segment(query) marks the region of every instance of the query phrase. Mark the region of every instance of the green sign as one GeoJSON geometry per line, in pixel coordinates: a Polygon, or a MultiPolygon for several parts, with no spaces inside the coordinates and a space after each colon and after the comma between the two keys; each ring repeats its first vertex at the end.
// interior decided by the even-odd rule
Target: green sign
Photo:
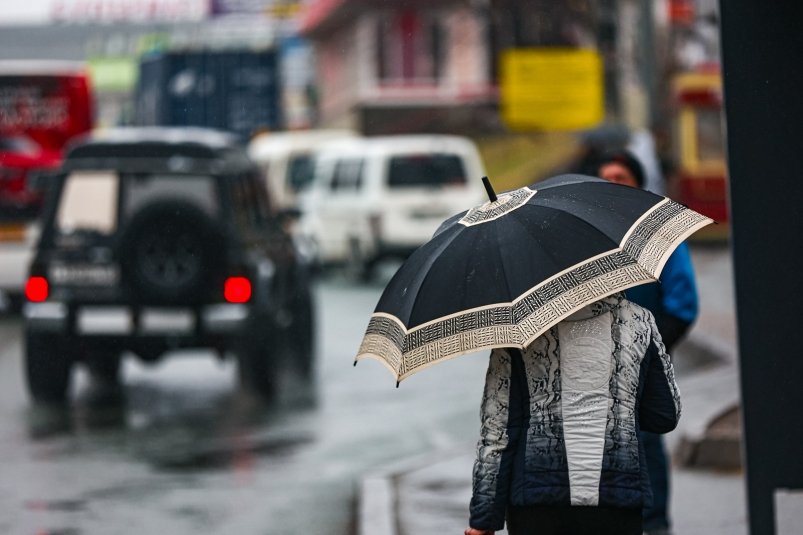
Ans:
{"type": "Polygon", "coordinates": [[[99,58],[90,59],[88,63],[93,89],[97,91],[130,91],[134,89],[137,80],[138,64],[136,59],[132,57],[103,57],[99,58]]]}

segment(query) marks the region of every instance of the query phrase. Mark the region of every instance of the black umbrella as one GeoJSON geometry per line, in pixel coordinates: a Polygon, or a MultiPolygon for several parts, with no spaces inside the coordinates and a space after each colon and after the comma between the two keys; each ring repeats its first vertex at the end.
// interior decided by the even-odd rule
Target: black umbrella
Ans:
{"type": "Polygon", "coordinates": [[[667,198],[649,192],[581,175],[563,175],[495,197],[488,184],[491,201],[452,217],[441,226],[432,239],[414,252],[402,265],[386,287],[371,318],[355,361],[364,358],[376,358],[390,369],[398,381],[423,368],[458,355],[496,347],[524,347],[555,324],[587,304],[630,287],[657,280],[664,264],[676,246],[696,230],[711,223],[710,219],[667,198]]]}

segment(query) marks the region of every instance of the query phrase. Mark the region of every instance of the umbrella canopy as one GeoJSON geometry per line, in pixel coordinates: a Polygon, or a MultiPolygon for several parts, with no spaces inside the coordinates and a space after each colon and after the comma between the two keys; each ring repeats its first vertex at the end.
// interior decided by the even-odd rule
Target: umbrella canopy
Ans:
{"type": "Polygon", "coordinates": [[[563,175],[500,195],[497,199],[452,217],[442,225],[431,240],[413,253],[402,265],[386,287],[371,318],[355,361],[365,358],[377,359],[389,368],[398,381],[429,365],[466,353],[498,347],[524,347],[566,317],[586,305],[627,288],[657,280],[669,255],[685,238],[712,220],[669,199],[646,191],[580,175],[563,175]]]}

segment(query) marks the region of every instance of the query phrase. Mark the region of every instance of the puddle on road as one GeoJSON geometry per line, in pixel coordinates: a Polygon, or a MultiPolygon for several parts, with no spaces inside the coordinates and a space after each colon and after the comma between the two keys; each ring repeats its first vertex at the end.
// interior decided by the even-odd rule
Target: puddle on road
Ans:
{"type": "Polygon", "coordinates": [[[286,421],[314,420],[317,413],[317,398],[314,389],[291,384],[284,390],[289,393],[270,403],[244,393],[235,386],[198,384],[167,385],[157,381],[139,380],[117,388],[106,388],[89,385],[81,390],[72,405],[66,407],[37,405],[28,410],[27,421],[31,438],[41,442],[40,455],[50,458],[81,453],[104,452],[133,458],[163,471],[190,471],[224,469],[240,469],[251,466],[260,456],[275,457],[286,456],[315,440],[314,425],[286,428],[286,421]]]}
{"type": "Polygon", "coordinates": [[[207,443],[180,449],[172,448],[166,451],[150,452],[144,456],[156,469],[168,471],[192,471],[227,467],[240,468],[248,467],[253,464],[257,457],[262,455],[274,457],[289,455],[303,445],[310,443],[314,440],[312,436],[300,436],[298,437],[248,437],[227,441],[211,441],[207,443]]]}
{"type": "Polygon", "coordinates": [[[33,511],[46,511],[69,512],[79,512],[84,511],[87,507],[86,501],[82,500],[72,500],[67,499],[63,500],[27,500],[24,505],[26,509],[33,511]]]}

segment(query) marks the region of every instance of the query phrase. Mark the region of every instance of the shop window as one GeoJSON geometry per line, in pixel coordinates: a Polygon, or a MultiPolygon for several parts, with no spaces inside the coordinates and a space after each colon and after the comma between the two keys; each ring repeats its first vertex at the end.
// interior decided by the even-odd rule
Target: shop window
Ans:
{"type": "Polygon", "coordinates": [[[407,10],[383,16],[378,22],[377,31],[377,46],[378,76],[382,84],[435,83],[440,77],[443,67],[443,57],[444,29],[436,18],[430,15],[407,10]]]}

